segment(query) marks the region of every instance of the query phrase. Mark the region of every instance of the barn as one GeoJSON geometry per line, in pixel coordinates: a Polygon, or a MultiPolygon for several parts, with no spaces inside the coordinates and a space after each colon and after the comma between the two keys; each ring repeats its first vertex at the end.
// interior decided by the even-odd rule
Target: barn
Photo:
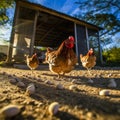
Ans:
{"type": "Polygon", "coordinates": [[[74,50],[76,53],[78,57],[79,63],[80,61],[79,56],[82,52],[82,54],[86,54],[90,47],[94,48],[95,52],[97,56],[97,60],[102,63],[102,58],[100,42],[99,37],[99,31],[102,30],[100,27],[94,25],[70,16],[56,11],[34,3],[28,2],[22,0],[18,0],[16,3],[16,7],[15,12],[13,25],[11,35],[10,44],[8,52],[8,57],[7,61],[11,61],[13,60],[17,62],[17,61],[21,61],[21,62],[25,60],[25,54],[27,54],[32,55],[36,46],[57,48],[61,43],[64,40],[70,35],[74,36],[75,38],[75,45],[74,50]]]}

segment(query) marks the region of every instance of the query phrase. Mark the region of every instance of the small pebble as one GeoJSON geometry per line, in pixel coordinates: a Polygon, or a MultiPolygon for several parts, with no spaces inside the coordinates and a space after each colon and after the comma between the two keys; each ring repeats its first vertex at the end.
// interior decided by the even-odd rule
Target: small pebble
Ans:
{"type": "Polygon", "coordinates": [[[108,77],[111,77],[112,76],[111,72],[109,75],[108,73],[108,77]]]}
{"type": "Polygon", "coordinates": [[[37,107],[41,107],[43,104],[41,101],[37,106],[37,107]]]}
{"type": "Polygon", "coordinates": [[[25,84],[23,82],[19,81],[17,84],[18,87],[25,87],[25,84]]]}
{"type": "Polygon", "coordinates": [[[114,79],[110,79],[108,86],[110,88],[116,88],[117,86],[116,81],[115,83],[114,79]]]}
{"type": "Polygon", "coordinates": [[[18,81],[17,80],[13,78],[14,79],[10,79],[9,82],[13,84],[14,84],[18,81]]]}
{"type": "Polygon", "coordinates": [[[77,89],[76,85],[70,85],[69,88],[69,90],[76,90],[77,89]]]}
{"type": "Polygon", "coordinates": [[[93,114],[92,112],[87,112],[87,117],[92,118],[93,114]]]}
{"type": "Polygon", "coordinates": [[[94,81],[90,79],[86,82],[90,83],[94,83],[94,81]]]}
{"type": "Polygon", "coordinates": [[[80,81],[80,80],[73,79],[71,83],[78,84],[82,83],[80,81]]]}
{"type": "Polygon", "coordinates": [[[51,85],[53,84],[51,81],[47,80],[46,79],[45,83],[51,85]]]}
{"type": "Polygon", "coordinates": [[[117,86],[115,82],[111,82],[113,83],[109,83],[108,86],[110,88],[116,88],[116,86],[117,86]]]}
{"type": "Polygon", "coordinates": [[[51,114],[49,115],[54,115],[58,112],[59,108],[59,103],[58,102],[54,102],[50,104],[48,110],[48,112],[51,114]]]}
{"type": "Polygon", "coordinates": [[[60,84],[57,84],[56,88],[59,89],[63,89],[64,88],[62,84],[58,83],[60,84]]]}

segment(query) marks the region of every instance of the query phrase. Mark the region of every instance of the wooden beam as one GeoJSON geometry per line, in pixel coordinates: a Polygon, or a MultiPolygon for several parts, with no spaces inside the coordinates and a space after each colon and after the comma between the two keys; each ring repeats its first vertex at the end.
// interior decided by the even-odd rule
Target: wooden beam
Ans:
{"type": "Polygon", "coordinates": [[[14,34],[15,36],[14,31],[15,31],[14,27],[17,22],[17,19],[19,15],[19,5],[17,4],[15,8],[15,12],[13,22],[11,35],[10,39],[10,43],[8,49],[7,57],[6,62],[11,62],[12,60],[13,44],[14,42],[14,34]]]}
{"type": "Polygon", "coordinates": [[[88,34],[88,30],[86,26],[85,30],[86,28],[86,35],[87,47],[88,51],[90,49],[89,46],[89,41],[88,37],[89,39],[88,34]]]}
{"type": "Polygon", "coordinates": [[[102,51],[101,44],[99,36],[99,30],[98,33],[98,37],[97,35],[98,39],[99,51],[100,61],[102,65],[103,63],[102,51]]]}
{"type": "MultiPolygon", "coordinates": [[[[78,41],[77,34],[77,30],[76,23],[74,23],[74,27],[75,35],[75,40],[76,52],[77,58],[78,56],[79,57],[78,52],[78,41]]],[[[79,59],[79,58],[78,58],[78,59],[79,59]]]]}
{"type": "MultiPolygon", "coordinates": [[[[33,21],[31,20],[24,20],[21,24],[21,22],[18,24],[14,26],[14,29],[18,28],[25,25],[33,23],[33,21]]],[[[19,19],[18,18],[18,20],[19,20],[19,19]]]]}
{"type": "Polygon", "coordinates": [[[36,27],[38,15],[38,11],[37,13],[36,11],[34,21],[33,32],[31,41],[30,46],[30,55],[32,55],[34,50],[34,43],[35,39],[36,27]]]}

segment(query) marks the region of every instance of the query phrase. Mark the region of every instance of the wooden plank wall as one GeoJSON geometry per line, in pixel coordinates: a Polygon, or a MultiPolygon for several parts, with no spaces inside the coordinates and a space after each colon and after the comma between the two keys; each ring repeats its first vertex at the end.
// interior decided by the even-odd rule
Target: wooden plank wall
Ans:
{"type": "Polygon", "coordinates": [[[78,55],[78,62],[80,62],[80,57],[79,59],[80,54],[86,55],[84,54],[86,54],[88,50],[87,49],[87,45],[86,34],[86,30],[85,26],[82,26],[77,24],[76,27],[76,35],[77,41],[78,55]]]}
{"type": "Polygon", "coordinates": [[[32,12],[32,14],[33,14],[31,18],[29,18],[29,12],[31,12],[30,8],[29,10],[28,8],[28,12],[27,12],[25,17],[22,13],[24,10],[25,9],[26,11],[26,8],[20,7],[19,6],[18,11],[20,10],[20,11],[17,15],[15,21],[16,19],[16,22],[14,26],[13,40],[13,47],[14,45],[12,52],[12,58],[16,61],[24,61],[25,57],[23,56],[26,54],[32,54],[31,51],[33,52],[34,43],[34,39],[35,37],[33,35],[34,30],[33,30],[35,15],[35,11],[32,12]]]}

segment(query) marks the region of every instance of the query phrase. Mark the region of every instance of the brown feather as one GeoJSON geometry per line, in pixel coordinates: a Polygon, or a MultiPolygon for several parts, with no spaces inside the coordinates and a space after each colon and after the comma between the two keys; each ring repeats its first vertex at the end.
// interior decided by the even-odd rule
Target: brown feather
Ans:
{"type": "Polygon", "coordinates": [[[80,59],[82,63],[83,67],[88,68],[86,69],[93,68],[96,64],[96,55],[95,57],[94,53],[92,49],[90,49],[87,54],[83,56],[84,55],[80,54],[80,59]]]}
{"type": "Polygon", "coordinates": [[[38,66],[39,65],[39,61],[36,54],[33,54],[32,57],[28,57],[28,55],[26,59],[27,62],[27,66],[31,69],[36,69],[38,66]]]}
{"type": "Polygon", "coordinates": [[[75,53],[72,48],[69,48],[65,46],[66,42],[69,42],[69,39],[67,39],[63,41],[57,50],[52,50],[51,52],[48,48],[46,54],[46,59],[49,64],[49,67],[51,71],[57,73],[59,75],[61,73],[65,74],[66,73],[70,72],[74,67],[77,62],[77,58],[75,53]]]}

